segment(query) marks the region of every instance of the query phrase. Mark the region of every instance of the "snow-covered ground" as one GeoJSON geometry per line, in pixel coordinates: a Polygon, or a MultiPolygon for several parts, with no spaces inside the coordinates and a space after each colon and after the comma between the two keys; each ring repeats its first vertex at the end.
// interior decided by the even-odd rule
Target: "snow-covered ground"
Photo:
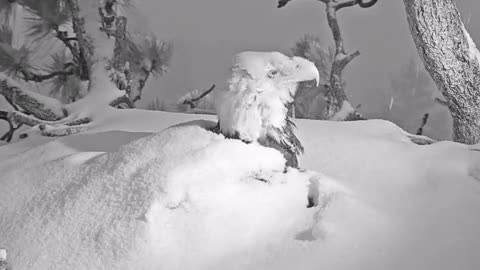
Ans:
{"type": "Polygon", "coordinates": [[[445,141],[422,147],[411,143],[403,131],[390,122],[377,120],[350,122],[333,122],[297,120],[298,134],[306,149],[301,161],[302,172],[292,169],[284,173],[284,158],[275,150],[224,138],[203,128],[213,124],[216,117],[137,110],[121,110],[109,109],[98,118],[88,132],[61,138],[50,138],[31,135],[25,140],[0,147],[0,246],[8,249],[8,262],[15,269],[316,269],[480,269],[480,145],[466,146],[445,141]],[[307,208],[308,196],[314,199],[315,207],[307,208]]]}

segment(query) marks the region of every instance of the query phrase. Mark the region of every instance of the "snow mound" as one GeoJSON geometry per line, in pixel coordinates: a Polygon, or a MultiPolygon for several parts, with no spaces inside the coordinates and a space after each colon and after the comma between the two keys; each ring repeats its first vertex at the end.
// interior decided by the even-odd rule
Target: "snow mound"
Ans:
{"type": "Polygon", "coordinates": [[[10,264],[16,269],[209,269],[226,267],[230,269],[255,268],[261,260],[265,264],[272,264],[272,252],[283,252],[289,245],[301,247],[303,241],[314,241],[324,236],[319,220],[319,213],[324,211],[334,195],[342,189],[321,175],[293,170],[283,174],[285,160],[279,152],[261,146],[228,139],[197,126],[188,125],[171,128],[163,132],[134,141],[111,153],[84,152],[65,156],[48,162],[37,162],[39,154],[59,147],[57,143],[50,143],[30,150],[15,158],[23,164],[31,164],[22,169],[3,167],[6,172],[0,176],[0,186],[11,193],[0,200],[0,239],[3,246],[8,247],[10,264]],[[319,206],[306,209],[308,193],[319,206]],[[231,265],[231,258],[236,258],[236,265],[231,265]]]}
{"type": "Polygon", "coordinates": [[[478,229],[480,225],[480,145],[468,146],[450,142],[442,142],[421,146],[412,143],[405,132],[390,122],[377,120],[344,122],[298,120],[299,136],[306,149],[300,165],[310,171],[290,170],[283,174],[284,162],[281,154],[272,149],[228,139],[205,130],[216,123],[199,119],[207,117],[136,110],[112,110],[101,116],[88,132],[57,139],[32,136],[20,142],[0,147],[0,247],[8,249],[9,262],[14,269],[304,269],[480,269],[478,229]],[[309,196],[315,207],[306,208],[309,196]],[[194,121],[168,128],[174,123],[194,121]]]}

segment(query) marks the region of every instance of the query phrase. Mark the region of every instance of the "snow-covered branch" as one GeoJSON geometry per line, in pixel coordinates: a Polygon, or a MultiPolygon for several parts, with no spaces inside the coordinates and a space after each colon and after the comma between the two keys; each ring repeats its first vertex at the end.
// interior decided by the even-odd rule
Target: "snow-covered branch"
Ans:
{"type": "Polygon", "coordinates": [[[59,120],[67,116],[67,112],[60,101],[49,97],[44,96],[34,92],[24,89],[17,83],[15,81],[0,73],[0,95],[2,95],[10,102],[21,108],[23,110],[29,112],[33,116],[41,120],[54,121],[59,120]]]}

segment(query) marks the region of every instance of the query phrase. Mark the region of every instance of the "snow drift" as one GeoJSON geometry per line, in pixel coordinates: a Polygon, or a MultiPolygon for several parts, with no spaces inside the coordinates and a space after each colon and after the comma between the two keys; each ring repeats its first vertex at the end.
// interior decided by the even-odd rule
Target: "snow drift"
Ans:
{"type": "Polygon", "coordinates": [[[156,127],[159,131],[177,120],[193,120],[194,116],[134,110],[113,112],[105,117],[106,125],[93,126],[89,133],[54,140],[35,137],[19,143],[0,147],[0,180],[0,246],[8,249],[9,263],[16,269],[323,269],[480,269],[480,237],[477,232],[480,225],[480,153],[476,148],[445,142],[422,146],[412,144],[401,129],[386,121],[364,121],[351,123],[314,121],[298,121],[299,135],[307,151],[300,164],[306,171],[290,170],[285,173],[283,156],[275,150],[226,138],[203,129],[211,122],[200,121],[179,125],[151,135],[156,127]],[[315,206],[307,209],[308,197],[314,198],[315,206]]]}

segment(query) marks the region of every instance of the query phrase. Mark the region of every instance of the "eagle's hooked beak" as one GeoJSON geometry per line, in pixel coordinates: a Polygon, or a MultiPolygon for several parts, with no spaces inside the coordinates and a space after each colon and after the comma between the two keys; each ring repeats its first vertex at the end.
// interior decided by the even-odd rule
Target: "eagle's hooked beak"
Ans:
{"type": "Polygon", "coordinates": [[[295,70],[293,76],[297,82],[315,80],[317,88],[320,82],[320,77],[319,72],[314,63],[304,58],[294,56],[296,57],[292,57],[292,59],[295,65],[295,70]]]}

